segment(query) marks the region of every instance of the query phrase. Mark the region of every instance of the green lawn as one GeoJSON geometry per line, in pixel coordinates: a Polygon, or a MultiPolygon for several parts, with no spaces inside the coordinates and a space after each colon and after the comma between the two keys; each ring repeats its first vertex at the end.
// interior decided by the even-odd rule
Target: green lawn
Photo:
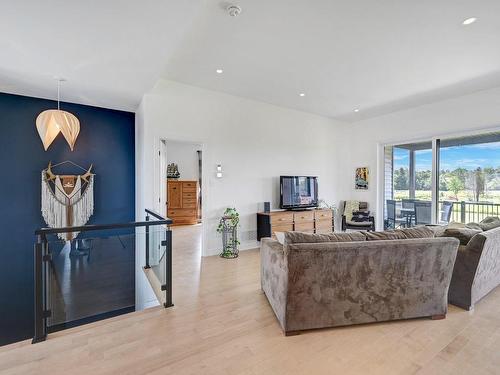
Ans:
{"type": "MultiPolygon", "coordinates": [[[[473,202],[473,194],[469,191],[463,190],[465,191],[461,191],[455,196],[453,192],[448,191],[440,192],[440,200],[460,201],[473,202]]],[[[485,202],[491,203],[500,204],[500,190],[493,190],[489,191],[482,195],[480,201],[485,202]]],[[[431,190],[416,190],[415,195],[416,199],[427,200],[431,200],[431,190]]],[[[409,192],[406,190],[396,190],[394,193],[394,200],[400,200],[404,198],[409,198],[409,192]]]]}
{"type": "MultiPolygon", "coordinates": [[[[480,203],[493,203],[490,205],[482,205],[474,204],[471,192],[469,191],[462,191],[457,194],[456,198],[453,192],[440,192],[440,200],[442,201],[446,200],[460,202],[454,205],[452,213],[451,221],[459,222],[464,221],[465,223],[474,222],[479,222],[489,216],[500,216],[500,206],[494,206],[493,204],[498,205],[500,204],[500,191],[497,190],[493,191],[489,191],[481,197],[480,203]],[[461,201],[468,202],[466,203],[463,215],[461,201]]],[[[431,191],[424,190],[420,190],[415,192],[416,199],[427,200],[431,201],[431,191]]],[[[407,191],[395,191],[394,199],[399,200],[406,198],[409,198],[409,192],[407,191]]]]}

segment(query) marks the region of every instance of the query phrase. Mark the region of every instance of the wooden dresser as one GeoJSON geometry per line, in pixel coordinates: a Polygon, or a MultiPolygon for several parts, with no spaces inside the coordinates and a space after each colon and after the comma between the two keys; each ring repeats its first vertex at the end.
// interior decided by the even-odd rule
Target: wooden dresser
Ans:
{"type": "Polygon", "coordinates": [[[194,224],[198,223],[198,182],[195,180],[167,180],[167,216],[173,220],[173,225],[190,224],[194,224]]]}
{"type": "Polygon", "coordinates": [[[257,239],[259,240],[264,237],[270,237],[274,235],[274,232],[297,231],[312,233],[329,233],[333,232],[333,211],[330,209],[314,209],[316,210],[292,211],[279,211],[263,212],[257,213],[257,239]]]}

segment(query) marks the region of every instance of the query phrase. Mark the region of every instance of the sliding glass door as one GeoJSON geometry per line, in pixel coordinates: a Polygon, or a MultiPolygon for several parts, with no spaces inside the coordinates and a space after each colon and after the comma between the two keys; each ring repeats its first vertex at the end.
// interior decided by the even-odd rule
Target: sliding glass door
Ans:
{"type": "Polygon", "coordinates": [[[444,224],[452,221],[465,223],[472,222],[479,222],[489,216],[500,216],[500,133],[488,133],[469,137],[451,138],[443,138],[424,142],[406,143],[386,146],[384,152],[384,228],[405,227],[426,224],[444,224]],[[436,168],[432,169],[435,162],[436,168]]]}
{"type": "Polygon", "coordinates": [[[500,216],[500,133],[489,133],[475,136],[441,140],[439,147],[439,198],[441,207],[445,201],[453,202],[453,209],[451,215],[451,221],[464,223],[479,222],[489,216],[500,216]]]}

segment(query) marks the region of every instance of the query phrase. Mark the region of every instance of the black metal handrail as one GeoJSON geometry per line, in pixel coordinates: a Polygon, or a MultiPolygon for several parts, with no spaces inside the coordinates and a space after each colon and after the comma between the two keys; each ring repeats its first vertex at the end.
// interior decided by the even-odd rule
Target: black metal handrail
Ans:
{"type": "Polygon", "coordinates": [[[166,296],[164,306],[167,307],[173,306],[172,299],[172,234],[170,229],[171,219],[164,217],[152,210],[146,209],[146,221],[109,224],[97,224],[73,227],[51,228],[42,228],[35,231],[37,241],[34,248],[34,252],[35,306],[35,332],[32,342],[35,343],[45,340],[49,331],[47,318],[51,317],[52,312],[48,307],[48,300],[47,285],[50,269],[49,267],[52,260],[52,256],[47,235],[76,232],[83,232],[103,230],[144,227],[146,232],[146,267],[149,267],[149,230],[151,226],[165,226],[165,240],[161,242],[161,246],[165,246],[165,284],[161,286],[162,290],[166,292],[166,296]],[[148,220],[152,215],[156,220],[148,220]]]}
{"type": "Polygon", "coordinates": [[[154,217],[159,220],[165,220],[170,221],[170,225],[173,221],[170,219],[165,217],[153,210],[147,209],[145,209],[146,214],[148,214],[154,217]]]}
{"type": "Polygon", "coordinates": [[[149,225],[169,225],[173,223],[172,219],[162,218],[162,220],[152,222],[147,221],[139,222],[117,223],[113,224],[95,225],[89,225],[73,227],[51,228],[42,228],[35,231],[35,235],[54,234],[75,232],[90,231],[100,230],[115,229],[127,228],[140,227],[145,227],[149,225]]]}

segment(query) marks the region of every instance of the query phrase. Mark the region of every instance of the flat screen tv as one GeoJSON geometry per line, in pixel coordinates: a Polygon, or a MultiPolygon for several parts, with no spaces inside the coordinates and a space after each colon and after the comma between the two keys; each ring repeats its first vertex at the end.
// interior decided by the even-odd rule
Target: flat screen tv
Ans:
{"type": "Polygon", "coordinates": [[[318,190],[317,177],[305,176],[280,176],[280,208],[285,209],[295,209],[312,208],[318,206],[318,190]]]}

